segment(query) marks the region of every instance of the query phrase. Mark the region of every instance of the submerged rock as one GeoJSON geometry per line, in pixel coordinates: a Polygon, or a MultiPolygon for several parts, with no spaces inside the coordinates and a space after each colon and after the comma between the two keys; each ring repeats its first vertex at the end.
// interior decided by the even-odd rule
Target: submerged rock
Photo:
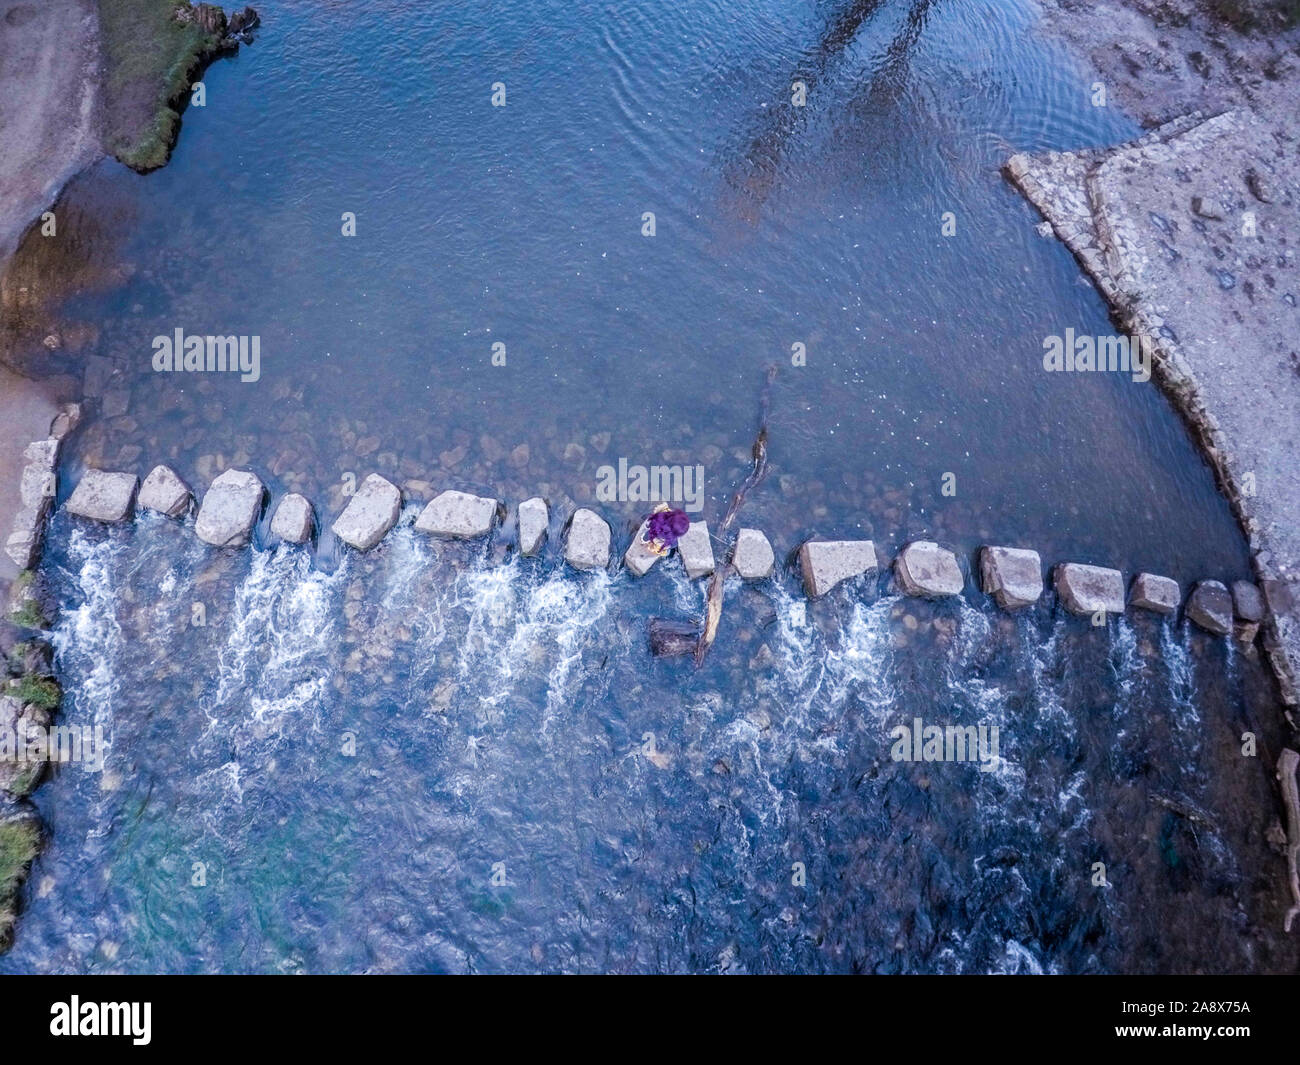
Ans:
{"type": "Polygon", "coordinates": [[[497,500],[454,490],[448,490],[441,493],[426,505],[417,519],[415,527],[418,531],[441,537],[467,539],[482,537],[489,533],[497,516],[499,504],[497,500]]]}
{"type": "Polygon", "coordinates": [[[707,522],[702,521],[691,523],[686,533],[678,540],[677,549],[688,578],[695,579],[712,574],[715,567],[715,562],[707,522]]]}
{"type": "Polygon", "coordinates": [[[904,547],[895,561],[895,573],[904,592],[909,595],[931,598],[939,598],[961,594],[964,584],[964,578],[955,555],[932,541],[914,541],[904,547]]]}
{"type": "Polygon", "coordinates": [[[1175,614],[1181,599],[1181,591],[1177,582],[1170,578],[1148,573],[1140,573],[1134,580],[1130,593],[1129,602],[1132,606],[1165,614],[1175,614]]]}
{"type": "Polygon", "coordinates": [[[1227,588],[1221,582],[1210,580],[1197,582],[1189,597],[1186,606],[1186,615],[1200,627],[1216,635],[1227,635],[1232,631],[1233,621],[1233,607],[1232,598],[1227,588]]]}
{"type": "Polygon", "coordinates": [[[826,594],[841,582],[868,573],[874,573],[878,565],[878,558],[872,540],[855,541],[808,541],[800,547],[799,557],[805,589],[809,597],[816,598],[826,594]]]}
{"type": "Polygon", "coordinates": [[[156,511],[173,518],[181,518],[188,512],[191,500],[191,493],[189,487],[171,468],[164,465],[158,465],[149,474],[140,486],[137,502],[140,507],[156,511]]]}
{"type": "Polygon", "coordinates": [[[611,531],[609,525],[590,509],[582,508],[574,513],[570,525],[565,550],[565,560],[577,569],[601,569],[608,566],[610,554],[611,531]]]}
{"type": "Polygon", "coordinates": [[[131,517],[139,482],[135,474],[94,470],[87,470],[66,504],[67,510],[72,514],[92,520],[112,523],[126,521],[131,517]]]}
{"type": "Polygon", "coordinates": [[[311,539],[314,531],[314,514],[311,502],[299,493],[289,493],[280,500],[273,515],[270,529],[272,534],[286,542],[298,544],[305,543],[311,539]]]}
{"type": "Polygon", "coordinates": [[[1122,574],[1117,570],[1089,565],[1072,563],[1058,565],[1055,572],[1055,584],[1057,592],[1066,610],[1077,615],[1090,616],[1102,611],[1108,614],[1123,614],[1125,607],[1125,592],[1122,574]]]}
{"type": "Polygon", "coordinates": [[[401,492],[398,487],[376,473],[366,477],[332,527],[333,534],[356,550],[367,551],[376,545],[398,520],[401,508],[401,492]]]}
{"type": "Polygon", "coordinates": [[[732,566],[741,578],[747,580],[759,580],[769,578],[774,570],[775,558],[771,544],[765,534],[760,530],[749,528],[740,528],[732,557],[732,566]]]}
{"type": "Polygon", "coordinates": [[[649,627],[649,640],[652,654],[657,657],[671,657],[691,654],[695,652],[701,634],[699,626],[694,623],[674,619],[652,618],[649,627]]]}
{"type": "Polygon", "coordinates": [[[1037,551],[996,546],[984,546],[980,553],[980,572],[984,592],[992,596],[1001,608],[1008,611],[1034,605],[1042,595],[1043,585],[1041,559],[1037,551]]]}
{"type": "Polygon", "coordinates": [[[549,519],[549,507],[542,497],[534,497],[520,503],[517,509],[517,519],[520,550],[521,554],[527,556],[537,555],[548,533],[549,519]]]}
{"type": "Polygon", "coordinates": [[[248,545],[252,530],[261,513],[265,488],[259,478],[249,471],[233,469],[221,473],[212,483],[202,502],[195,524],[196,535],[204,542],[216,547],[242,547],[248,545]]]}

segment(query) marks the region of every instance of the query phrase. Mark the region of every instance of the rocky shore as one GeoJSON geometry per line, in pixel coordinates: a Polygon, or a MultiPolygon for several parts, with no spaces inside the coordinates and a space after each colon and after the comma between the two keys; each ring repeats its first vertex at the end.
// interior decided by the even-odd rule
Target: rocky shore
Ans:
{"type": "Polygon", "coordinates": [[[1300,468],[1295,457],[1300,451],[1300,259],[1300,149],[1294,117],[1300,112],[1300,31],[1278,4],[1237,5],[1231,19],[1223,3],[1133,1],[1105,7],[1061,2],[1048,8],[1044,19],[1091,57],[1114,102],[1161,124],[1133,143],[1010,158],[1006,174],[1043,215],[1051,231],[1071,249],[1125,331],[1151,341],[1157,377],[1196,435],[1249,540],[1256,574],[1269,608],[1265,642],[1285,702],[1294,709],[1300,694],[1300,468]]]}

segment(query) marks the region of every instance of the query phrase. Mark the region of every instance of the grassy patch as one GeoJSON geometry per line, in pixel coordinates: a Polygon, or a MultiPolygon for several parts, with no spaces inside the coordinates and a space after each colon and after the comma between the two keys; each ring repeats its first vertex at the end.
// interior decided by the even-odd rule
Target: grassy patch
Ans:
{"type": "Polygon", "coordinates": [[[13,624],[30,629],[45,629],[49,624],[39,603],[34,598],[24,600],[21,605],[11,611],[10,618],[13,624]]]}
{"type": "Polygon", "coordinates": [[[20,887],[32,862],[40,851],[40,833],[36,825],[29,820],[14,820],[0,823],[0,951],[6,950],[10,943],[20,887]]]}
{"type": "Polygon", "coordinates": [[[18,699],[25,705],[32,705],[51,712],[58,709],[61,699],[61,689],[58,683],[54,680],[29,674],[11,682],[6,690],[8,694],[18,699]]]}
{"type": "Polygon", "coordinates": [[[173,17],[178,7],[187,7],[187,0],[100,0],[100,15],[104,68],[105,111],[108,148],[119,161],[141,172],[160,167],[167,161],[180,121],[180,108],[191,85],[191,78],[220,41],[193,23],[182,24],[173,17]]]}

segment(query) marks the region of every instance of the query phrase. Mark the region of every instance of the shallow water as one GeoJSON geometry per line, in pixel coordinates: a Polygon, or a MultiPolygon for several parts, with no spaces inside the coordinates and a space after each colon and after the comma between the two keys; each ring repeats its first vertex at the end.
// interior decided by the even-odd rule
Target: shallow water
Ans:
{"type": "MultiPolygon", "coordinates": [[[[124,284],[72,301],[123,373],[108,388],[128,412],[90,423],[73,443],[66,471],[170,462],[197,486],[233,462],[336,513],[346,473],[552,499],[558,521],[593,496],[601,463],[702,463],[713,525],[746,469],[764,367],[779,364],[769,423],[771,474],[744,507],[784,557],[806,535],[873,535],[887,552],[922,534],[970,551],[989,539],[1036,547],[1049,563],[1069,558],[1194,578],[1247,576],[1246,548],[1189,437],[1153,384],[1042,372],[1045,334],[1113,331],[1100,299],[997,173],[1011,151],[1112,142],[1137,132],[1120,112],[1090,105],[1087,78],[1016,3],[658,4],[331,5],[269,2],[257,44],[207,72],[208,108],[190,109],[173,163],[143,180],[106,163],[68,194],[116,201],[129,224],[124,284]],[[258,383],[150,372],[151,338],[176,329],[262,337],[258,383]],[[793,76],[809,86],[807,108],[788,107],[793,76]],[[357,212],[358,236],[339,236],[341,212],[357,212]],[[492,82],[507,83],[507,107],[489,106],[492,82]],[[788,365],[793,342],[807,344],[808,366],[788,365]]],[[[57,638],[69,722],[103,722],[114,745],[104,774],[69,767],[37,794],[53,833],[5,971],[1113,971],[1294,968],[1280,925],[1282,864],[1262,840],[1273,812],[1266,759],[1239,756],[1241,731],[1275,734],[1273,693],[1257,662],[1203,636],[1137,617],[1096,629],[1042,606],[1023,618],[993,613],[980,595],[937,606],[895,599],[887,580],[806,606],[787,569],[769,588],[729,590],[723,634],[704,670],[648,657],[646,618],[697,614],[702,594],[669,562],[645,580],[565,572],[551,553],[536,562],[422,539],[405,523],[371,556],[280,551],[208,552],[179,524],[143,519],[132,530],[89,531],[57,518],[47,568],[65,607],[57,638]],[[893,762],[889,729],[912,720],[1000,726],[1002,766],[893,762]],[[1091,885],[1098,860],[1113,886],[1091,885]]],[[[621,536],[642,505],[601,505],[621,536]]]]}

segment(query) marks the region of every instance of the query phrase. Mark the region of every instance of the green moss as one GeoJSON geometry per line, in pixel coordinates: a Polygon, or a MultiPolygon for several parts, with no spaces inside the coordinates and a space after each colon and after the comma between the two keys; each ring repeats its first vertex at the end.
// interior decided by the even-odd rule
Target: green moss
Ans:
{"type": "Polygon", "coordinates": [[[27,599],[11,612],[10,619],[13,624],[26,628],[37,629],[45,629],[49,623],[39,603],[34,599],[27,599]]]}
{"type": "Polygon", "coordinates": [[[0,823],[0,952],[7,949],[10,944],[20,889],[31,863],[40,851],[41,843],[39,827],[32,821],[24,818],[0,823]]]}
{"type": "Polygon", "coordinates": [[[54,680],[29,674],[11,682],[6,691],[25,705],[32,705],[51,712],[59,707],[61,699],[61,689],[58,683],[54,680]]]}
{"type": "Polygon", "coordinates": [[[178,7],[187,7],[187,0],[100,0],[100,19],[104,66],[105,105],[108,147],[119,161],[141,172],[160,167],[167,161],[180,123],[179,109],[191,86],[191,79],[207,57],[214,53],[221,42],[192,23],[180,23],[173,17],[178,7]]]}

